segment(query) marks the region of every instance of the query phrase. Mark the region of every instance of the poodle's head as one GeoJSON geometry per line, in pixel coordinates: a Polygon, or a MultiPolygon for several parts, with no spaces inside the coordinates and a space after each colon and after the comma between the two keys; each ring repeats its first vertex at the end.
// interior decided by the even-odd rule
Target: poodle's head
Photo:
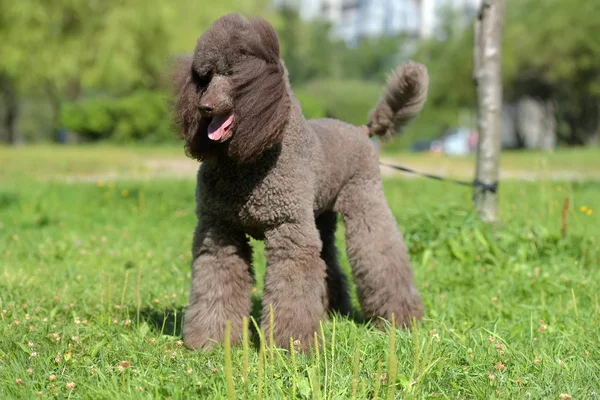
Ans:
{"type": "Polygon", "coordinates": [[[185,141],[187,154],[199,160],[205,160],[218,155],[225,155],[239,162],[253,162],[267,149],[280,142],[288,120],[290,105],[285,68],[280,59],[279,41],[273,27],[263,19],[245,19],[233,13],[218,19],[198,40],[193,56],[181,58],[176,65],[174,77],[175,98],[174,113],[180,136],[185,141]]]}

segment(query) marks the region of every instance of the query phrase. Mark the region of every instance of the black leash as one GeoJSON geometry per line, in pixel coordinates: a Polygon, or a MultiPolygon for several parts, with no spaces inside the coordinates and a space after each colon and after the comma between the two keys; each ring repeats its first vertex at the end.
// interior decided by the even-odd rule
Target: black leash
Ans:
{"type": "Polygon", "coordinates": [[[388,167],[393,169],[420,176],[440,181],[445,181],[459,185],[473,187],[480,187],[484,191],[488,191],[492,193],[496,193],[498,188],[498,182],[488,183],[476,180],[472,182],[453,179],[431,174],[419,172],[405,167],[380,162],[380,165],[388,167]]]}

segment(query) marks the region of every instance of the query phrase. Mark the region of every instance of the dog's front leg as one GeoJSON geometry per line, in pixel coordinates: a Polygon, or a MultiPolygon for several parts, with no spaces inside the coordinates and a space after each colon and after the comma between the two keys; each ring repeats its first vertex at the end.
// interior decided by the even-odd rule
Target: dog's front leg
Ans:
{"type": "Polygon", "coordinates": [[[242,319],[249,316],[251,308],[251,292],[253,281],[251,266],[252,253],[248,240],[243,232],[236,231],[202,217],[194,235],[192,273],[189,304],[184,317],[183,336],[185,345],[192,349],[209,349],[216,344],[223,341],[227,319],[231,322],[231,344],[238,343],[242,337],[242,319]]]}
{"type": "Polygon", "coordinates": [[[325,312],[326,288],[325,284],[326,266],[320,256],[321,242],[318,231],[311,218],[297,223],[285,223],[266,233],[266,243],[265,252],[267,259],[267,268],[265,278],[262,319],[266,334],[269,335],[272,327],[275,346],[282,348],[289,348],[291,337],[296,343],[297,348],[308,350],[313,342],[314,332],[319,332],[319,323],[325,312]],[[271,308],[273,312],[274,325],[270,326],[271,308]]]}

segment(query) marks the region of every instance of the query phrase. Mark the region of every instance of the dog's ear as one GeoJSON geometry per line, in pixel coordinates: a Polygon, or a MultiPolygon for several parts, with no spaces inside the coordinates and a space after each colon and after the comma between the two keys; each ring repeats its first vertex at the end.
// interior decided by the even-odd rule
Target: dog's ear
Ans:
{"type": "Polygon", "coordinates": [[[172,77],[172,85],[174,97],[173,110],[174,118],[180,138],[185,140],[194,133],[194,127],[197,123],[199,116],[197,109],[198,96],[192,78],[192,57],[187,55],[174,58],[172,68],[173,72],[172,77]]]}
{"type": "Polygon", "coordinates": [[[174,61],[172,79],[172,86],[174,99],[172,107],[173,116],[176,130],[180,138],[185,141],[185,148],[187,155],[196,159],[200,160],[205,158],[216,151],[215,146],[206,136],[198,133],[200,131],[205,130],[208,124],[206,120],[202,118],[198,108],[198,104],[200,96],[197,89],[197,86],[193,79],[192,70],[192,56],[187,55],[177,57],[174,61]]]}
{"type": "Polygon", "coordinates": [[[232,77],[234,98],[234,105],[236,130],[229,144],[228,153],[230,157],[241,162],[251,162],[255,160],[266,150],[281,140],[289,118],[290,108],[290,99],[287,90],[287,75],[284,67],[280,60],[279,40],[274,29],[267,21],[260,19],[253,19],[248,21],[248,35],[244,37],[241,47],[248,56],[240,59],[234,64],[232,77]]]}

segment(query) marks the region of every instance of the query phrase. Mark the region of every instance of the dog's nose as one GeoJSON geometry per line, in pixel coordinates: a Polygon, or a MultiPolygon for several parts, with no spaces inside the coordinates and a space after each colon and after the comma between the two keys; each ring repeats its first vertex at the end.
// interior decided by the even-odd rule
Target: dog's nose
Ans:
{"type": "Polygon", "coordinates": [[[211,104],[207,103],[202,103],[199,105],[199,109],[201,113],[205,114],[209,114],[213,111],[213,107],[211,104]]]}

